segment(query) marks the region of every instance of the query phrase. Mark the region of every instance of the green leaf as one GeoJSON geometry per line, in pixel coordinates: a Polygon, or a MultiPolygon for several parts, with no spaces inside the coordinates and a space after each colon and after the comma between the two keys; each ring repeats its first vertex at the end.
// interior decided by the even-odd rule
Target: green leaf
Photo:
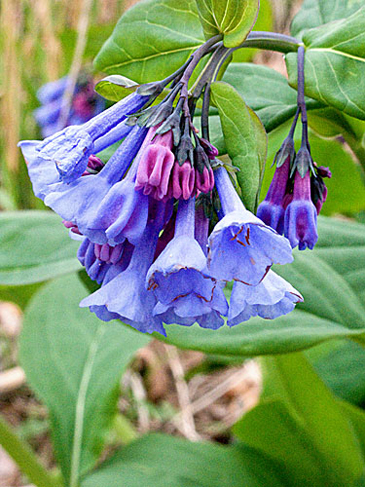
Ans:
{"type": "Polygon", "coordinates": [[[319,378],[303,354],[298,353],[269,358],[265,358],[264,367],[265,382],[275,397],[279,396],[295,413],[297,420],[303,427],[309,435],[314,447],[318,452],[318,458],[329,481],[327,485],[339,486],[350,485],[364,473],[364,461],[354,430],[348,417],[344,415],[340,405],[330,391],[319,378]]]}
{"type": "MultiPolygon", "coordinates": [[[[329,218],[320,218],[319,223],[319,242],[316,251],[308,252],[294,251],[295,263],[284,266],[275,266],[275,271],[287,280],[304,295],[304,301],[291,313],[273,320],[264,320],[256,317],[232,328],[225,326],[215,331],[203,329],[195,325],[190,329],[176,325],[167,325],[167,336],[164,340],[181,348],[199,350],[207,353],[234,356],[252,356],[287,353],[308,348],[332,338],[350,337],[355,338],[364,337],[365,329],[365,271],[365,244],[361,249],[354,243],[361,265],[354,263],[352,267],[353,273],[343,274],[344,264],[329,265],[326,255],[331,253],[331,246],[336,247],[338,242],[346,242],[354,234],[354,242],[365,241],[365,226],[357,224],[357,230],[352,233],[345,223],[342,232],[341,223],[329,218]],[[333,228],[330,236],[327,232],[327,228],[333,228]]],[[[355,259],[355,253],[349,256],[343,259],[355,259]]],[[[334,247],[333,254],[339,254],[334,247]]]]}
{"type": "Polygon", "coordinates": [[[246,38],[255,23],[258,14],[259,6],[259,0],[196,0],[200,19],[202,24],[205,36],[208,39],[218,34],[222,34],[225,47],[235,47],[240,45],[246,38]]]}
{"type": "Polygon", "coordinates": [[[348,134],[352,136],[352,137],[356,137],[356,135],[348,120],[349,117],[347,117],[341,112],[335,109],[331,108],[325,108],[323,109],[315,110],[310,113],[309,121],[310,127],[318,134],[324,137],[335,137],[339,135],[344,135],[348,134]]]}
{"type": "Polygon", "coordinates": [[[118,75],[110,75],[97,83],[95,87],[95,91],[108,100],[117,102],[136,90],[140,85],[126,77],[118,75]]]}
{"type": "MultiPolygon", "coordinates": [[[[274,26],[274,21],[273,10],[272,5],[270,0],[260,0],[260,6],[258,16],[256,21],[254,25],[253,31],[272,31],[274,26]]],[[[242,49],[234,50],[233,57],[233,62],[248,62],[252,60],[258,49],[250,48],[246,48],[242,49]]]]}
{"type": "Polygon", "coordinates": [[[318,360],[312,362],[315,369],[321,378],[337,397],[362,407],[365,403],[365,350],[363,346],[353,342],[345,341],[326,354],[318,360]]]}
{"type": "MultiPolygon", "coordinates": [[[[364,29],[365,19],[365,6],[346,19],[337,20],[319,27],[306,31],[303,36],[303,41],[306,49],[305,64],[305,91],[306,95],[346,113],[354,117],[365,121],[365,33],[364,29]]],[[[297,86],[297,54],[289,53],[286,57],[289,81],[292,86],[297,86]]]]}
{"type": "Polygon", "coordinates": [[[138,83],[144,83],[165,78],[179,68],[188,58],[204,41],[203,33],[198,17],[195,0],[187,0],[183,2],[179,0],[146,0],[135,5],[120,18],[110,38],[106,41],[95,60],[95,68],[110,74],[119,74],[127,77],[138,83]]]}
{"type": "MultiPolygon", "coordinates": [[[[228,67],[224,75],[223,80],[233,86],[242,97],[249,107],[255,111],[264,125],[268,133],[293,117],[297,109],[297,92],[289,86],[286,78],[275,70],[267,67],[249,63],[231,63],[228,67]]],[[[306,99],[308,111],[322,106],[322,104],[316,100],[306,99]]]]}
{"type": "Polygon", "coordinates": [[[287,480],[287,485],[297,485],[303,487],[315,487],[332,486],[322,467],[321,462],[318,457],[318,452],[312,443],[310,434],[298,420],[294,411],[286,404],[279,400],[271,399],[269,400],[262,400],[260,404],[246,414],[234,427],[233,431],[238,438],[249,446],[263,452],[281,466],[283,474],[287,480]]]}
{"type": "Polygon", "coordinates": [[[35,283],[31,284],[22,286],[0,286],[0,301],[9,301],[14,303],[18,305],[22,309],[24,309],[31,298],[39,289],[44,283],[35,283]]]}
{"type": "MultiPolygon", "coordinates": [[[[361,447],[365,457],[365,414],[364,410],[358,408],[349,403],[345,402],[339,402],[342,408],[344,413],[350,420],[355,430],[361,447]]],[[[362,487],[364,485],[365,479],[364,477],[363,483],[358,485],[362,487]]]]}
{"type": "Polygon", "coordinates": [[[363,0],[343,0],[336,2],[330,2],[327,0],[305,0],[303,3],[301,8],[293,20],[291,26],[291,32],[293,36],[301,39],[304,31],[335,20],[346,18],[358,10],[363,4],[363,0]]]}
{"type": "Polygon", "coordinates": [[[68,237],[67,231],[62,224],[60,217],[53,213],[46,211],[21,211],[17,212],[4,212],[0,214],[0,245],[2,249],[0,257],[0,285],[22,285],[40,282],[77,270],[81,267],[76,257],[79,244],[68,237]]]}
{"type": "Polygon", "coordinates": [[[238,167],[237,179],[242,192],[242,198],[246,207],[252,211],[255,209],[262,178],[263,160],[266,155],[267,138],[265,130],[260,121],[256,117],[252,118],[251,114],[241,97],[233,87],[226,83],[222,82],[216,82],[211,85],[211,92],[212,100],[218,109],[227,151],[232,161],[233,166],[238,167]]]}
{"type": "Polygon", "coordinates": [[[273,467],[273,462],[268,461],[266,456],[244,447],[225,447],[207,443],[194,443],[165,435],[151,434],[136,441],[117,453],[94,472],[87,476],[82,483],[80,487],[139,487],[143,485],[150,487],[277,487],[285,485],[278,480],[279,475],[273,467]]]}
{"type": "Polygon", "coordinates": [[[315,249],[315,254],[338,272],[357,295],[364,306],[365,304],[365,225],[353,222],[345,222],[334,219],[320,218],[321,237],[315,249]]]}
{"type": "Polygon", "coordinates": [[[79,308],[79,301],[88,293],[75,274],[57,279],[44,286],[32,299],[25,313],[23,329],[20,342],[20,360],[30,385],[49,410],[55,451],[67,485],[76,486],[81,475],[93,467],[103,447],[106,434],[116,411],[120,376],[136,350],[147,343],[149,338],[130,329],[116,322],[105,323],[87,310],[79,308]]]}

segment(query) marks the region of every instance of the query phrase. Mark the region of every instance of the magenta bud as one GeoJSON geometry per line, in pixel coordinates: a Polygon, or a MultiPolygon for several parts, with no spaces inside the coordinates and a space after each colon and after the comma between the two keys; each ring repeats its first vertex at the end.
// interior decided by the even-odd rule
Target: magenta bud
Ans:
{"type": "Polygon", "coordinates": [[[211,192],[214,186],[214,175],[213,171],[211,167],[204,167],[203,171],[200,173],[199,169],[195,171],[195,185],[197,190],[203,193],[206,193],[211,192]]]}
{"type": "Polygon", "coordinates": [[[143,190],[144,195],[150,195],[156,199],[161,200],[167,193],[169,185],[170,174],[174,164],[175,157],[171,150],[172,146],[172,133],[170,131],[162,135],[157,135],[153,141],[146,149],[142,155],[138,166],[135,190],[143,190]]]}
{"type": "Polygon", "coordinates": [[[185,163],[180,166],[177,162],[175,162],[172,175],[172,196],[177,199],[181,198],[181,197],[185,200],[189,199],[193,195],[195,183],[195,171],[190,162],[186,161],[185,163]]]}

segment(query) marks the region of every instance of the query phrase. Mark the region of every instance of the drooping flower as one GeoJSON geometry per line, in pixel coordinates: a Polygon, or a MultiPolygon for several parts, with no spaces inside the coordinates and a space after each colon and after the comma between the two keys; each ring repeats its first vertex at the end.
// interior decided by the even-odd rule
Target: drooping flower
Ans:
{"type": "Polygon", "coordinates": [[[289,241],[267,225],[245,208],[234,188],[225,169],[221,167],[215,171],[216,184],[222,207],[223,217],[214,228],[209,238],[208,267],[212,276],[218,279],[229,281],[233,279],[251,285],[257,285],[265,276],[273,264],[285,264],[293,261],[292,253],[289,241]]]}
{"type": "MultiPolygon", "coordinates": [[[[110,133],[113,129],[122,124],[129,114],[134,112],[143,106],[149,98],[133,93],[81,126],[70,126],[55,134],[47,138],[36,147],[39,157],[43,160],[47,160],[51,159],[54,163],[63,181],[68,183],[73,181],[80,177],[86,169],[88,160],[90,156],[107,147],[96,147],[97,141],[107,136],[107,144],[113,143],[110,139],[110,133]]],[[[115,132],[116,138],[114,142],[120,139],[118,132],[115,132]]]]}
{"type": "Polygon", "coordinates": [[[257,217],[261,219],[266,225],[268,225],[280,234],[282,234],[284,230],[285,196],[289,179],[290,169],[290,157],[289,155],[282,165],[277,167],[274,176],[267,194],[265,198],[258,207],[257,213],[257,217]]]}
{"type": "Polygon", "coordinates": [[[243,322],[254,316],[259,316],[266,319],[274,319],[278,317],[289,313],[294,309],[296,303],[303,301],[301,294],[296,290],[285,280],[276,274],[274,271],[270,270],[263,280],[256,286],[250,286],[237,281],[233,285],[228,315],[228,326],[233,326],[243,322]]]}
{"type": "Polygon", "coordinates": [[[310,173],[309,169],[303,178],[298,170],[295,175],[294,184],[293,199],[286,209],[285,213],[284,234],[289,240],[293,248],[299,245],[299,250],[303,250],[306,248],[313,249],[318,239],[317,228],[317,212],[311,198],[311,182],[310,173]]]}
{"type": "Polygon", "coordinates": [[[217,329],[224,324],[221,315],[226,315],[228,308],[227,303],[222,290],[218,282],[209,276],[206,266],[206,257],[198,242],[194,239],[195,217],[195,197],[187,201],[181,200],[177,212],[174,238],[168,243],[166,247],[149,269],[147,276],[148,289],[152,290],[158,301],[154,309],[154,314],[161,317],[166,324],[175,323],[186,325],[192,325],[195,321],[201,326],[217,329]]]}
{"type": "Polygon", "coordinates": [[[153,310],[157,301],[154,294],[145,289],[145,284],[146,274],[148,269],[152,262],[160,229],[160,224],[155,222],[150,222],[147,226],[139,243],[134,249],[129,265],[126,269],[120,272],[108,282],[103,284],[100,289],[81,301],[80,307],[88,307],[101,319],[105,321],[118,318],[140,331],[150,333],[156,331],[165,335],[164,327],[160,318],[153,315],[153,310]]]}
{"type": "MultiPolygon", "coordinates": [[[[106,232],[114,224],[118,225],[118,236],[121,232],[120,217],[124,219],[127,224],[134,210],[133,201],[139,196],[134,190],[134,184],[130,182],[131,170],[127,179],[122,179],[136,155],[146,136],[146,129],[134,127],[122,144],[116,151],[105,166],[98,173],[82,177],[67,185],[62,182],[52,186],[53,191],[46,195],[44,202],[60,215],[64,219],[77,225],[82,234],[99,244],[107,243],[108,239],[106,232]],[[133,200],[129,205],[121,205],[127,201],[133,200]],[[122,182],[124,188],[119,187],[122,182]]],[[[147,197],[141,198],[140,218],[144,221],[143,227],[139,233],[139,237],[142,233],[147,219],[147,197]]],[[[121,243],[123,239],[115,240],[109,242],[113,245],[121,243]]]]}

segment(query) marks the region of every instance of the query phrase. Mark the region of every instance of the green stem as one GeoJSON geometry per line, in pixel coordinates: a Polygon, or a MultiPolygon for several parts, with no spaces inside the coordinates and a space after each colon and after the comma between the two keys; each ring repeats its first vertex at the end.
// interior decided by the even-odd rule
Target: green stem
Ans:
{"type": "Polygon", "coordinates": [[[13,459],[16,462],[20,469],[35,486],[40,487],[61,487],[62,484],[42,466],[37,457],[29,446],[19,438],[3,418],[0,417],[0,444],[4,449],[13,459]]]}
{"type": "Polygon", "coordinates": [[[299,40],[293,37],[282,34],[274,33],[270,32],[256,31],[250,33],[246,39],[241,45],[236,48],[233,48],[232,51],[243,47],[256,48],[275,51],[280,52],[286,54],[292,52],[297,52],[298,48],[303,44],[299,40]]]}
{"type": "Polygon", "coordinates": [[[126,417],[121,414],[117,414],[114,421],[114,429],[118,437],[125,446],[138,438],[138,435],[131,423],[126,419],[126,417]]]}

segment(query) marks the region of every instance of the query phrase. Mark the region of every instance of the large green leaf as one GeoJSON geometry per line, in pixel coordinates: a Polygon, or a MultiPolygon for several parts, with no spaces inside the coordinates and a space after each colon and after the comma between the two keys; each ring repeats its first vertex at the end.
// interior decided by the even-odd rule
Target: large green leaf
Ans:
{"type": "Polygon", "coordinates": [[[315,249],[315,254],[338,272],[356,294],[365,306],[365,225],[359,223],[342,221],[340,220],[322,218],[320,221],[321,237],[315,249]]]}
{"type": "Polygon", "coordinates": [[[359,406],[365,406],[365,351],[364,347],[351,341],[343,341],[318,360],[313,362],[316,371],[331,390],[340,398],[359,406]]]}
{"type": "Polygon", "coordinates": [[[264,160],[266,156],[267,139],[265,130],[260,121],[252,115],[239,94],[231,85],[223,82],[216,82],[211,85],[211,91],[212,101],[218,109],[227,151],[232,161],[233,166],[238,167],[237,179],[242,192],[241,196],[244,203],[247,208],[253,211],[257,202],[257,198],[261,183],[264,160]]]}
{"type": "Polygon", "coordinates": [[[106,42],[95,59],[95,68],[110,74],[120,74],[140,83],[162,79],[176,70],[185,62],[192,52],[204,42],[204,38],[197,11],[195,0],[187,0],[183,2],[179,0],[144,0],[135,5],[122,16],[116,26],[111,36],[106,42]]]}
{"type": "Polygon", "coordinates": [[[208,39],[217,34],[222,34],[225,47],[235,47],[241,44],[246,38],[256,20],[259,8],[259,0],[196,0],[197,5],[200,18],[203,28],[205,36],[208,39]]]}
{"type": "Polygon", "coordinates": [[[277,487],[285,485],[278,478],[281,471],[273,469],[273,462],[269,461],[266,456],[244,447],[226,447],[205,443],[192,443],[182,439],[162,435],[153,434],[144,437],[118,452],[98,469],[86,477],[80,487],[139,487],[143,486],[154,487],[277,487]]]}
{"type": "MultiPolygon", "coordinates": [[[[338,109],[354,117],[365,120],[365,32],[364,28],[365,22],[365,6],[349,17],[306,31],[303,36],[303,41],[306,49],[305,64],[305,94],[323,103],[338,109]]],[[[290,85],[297,86],[297,54],[289,53],[286,57],[290,85]]]]}
{"type": "Polygon", "coordinates": [[[293,485],[322,485],[335,486],[352,485],[361,478],[364,472],[364,460],[357,436],[350,419],[344,412],[340,404],[319,378],[303,354],[298,353],[264,359],[264,398],[279,399],[280,402],[271,403],[271,412],[268,412],[267,402],[262,404],[260,416],[254,410],[237,425],[236,432],[243,441],[254,448],[259,448],[265,453],[277,460],[281,459],[289,470],[293,485]],[[299,481],[293,479],[298,475],[304,477],[299,481]]]}
{"type": "Polygon", "coordinates": [[[301,8],[292,21],[291,30],[292,35],[300,39],[304,31],[338,19],[346,18],[358,10],[363,4],[363,0],[343,0],[332,2],[334,1],[322,0],[305,0],[303,3],[301,8]]]}
{"type": "Polygon", "coordinates": [[[0,285],[24,285],[44,281],[54,277],[75,271],[81,267],[76,257],[76,253],[79,245],[68,237],[67,231],[62,224],[60,217],[50,212],[42,211],[22,211],[18,212],[5,212],[0,214],[0,244],[2,251],[0,255],[0,285]]]}
{"type": "Polygon", "coordinates": [[[310,435],[305,429],[302,424],[298,422],[294,411],[281,401],[272,399],[263,401],[257,406],[246,414],[235,426],[233,431],[239,439],[248,445],[263,452],[275,461],[280,466],[289,486],[313,487],[334,486],[328,482],[328,477],[323,470],[321,462],[318,457],[318,452],[312,443],[310,435]]]}
{"type": "MultiPolygon", "coordinates": [[[[253,31],[272,31],[274,23],[273,8],[271,0],[260,0],[260,6],[258,16],[254,26],[253,31]]],[[[247,62],[251,61],[258,50],[253,48],[236,49],[233,54],[233,62],[247,62]]]]}
{"type": "MultiPolygon", "coordinates": [[[[253,109],[260,118],[266,129],[269,132],[293,117],[297,109],[297,92],[289,86],[286,78],[275,70],[267,67],[249,63],[231,63],[228,67],[224,75],[223,80],[231,85],[237,90],[249,107],[253,109]]],[[[316,100],[307,99],[307,106],[308,110],[318,108],[323,105],[316,100]]]]}
{"type": "Polygon", "coordinates": [[[107,323],[99,320],[87,310],[79,308],[79,301],[88,293],[75,274],[56,279],[44,286],[32,299],[26,311],[20,343],[20,361],[31,387],[48,408],[50,415],[55,452],[62,469],[67,485],[76,486],[81,475],[94,466],[104,444],[104,439],[116,410],[119,380],[124,369],[137,349],[146,344],[149,338],[115,322],[107,323]]]}
{"type": "MultiPolygon", "coordinates": [[[[304,301],[292,313],[271,321],[255,318],[229,329],[225,326],[215,331],[203,329],[195,325],[189,329],[176,325],[167,325],[167,341],[183,348],[200,350],[209,353],[225,355],[251,356],[286,353],[307,348],[331,338],[350,337],[364,337],[365,329],[365,276],[365,272],[361,266],[365,266],[365,244],[354,246],[352,250],[356,249],[361,263],[354,263],[355,255],[348,248],[343,254],[345,262],[341,262],[341,249],[335,249],[339,241],[343,245],[352,235],[346,223],[341,231],[341,222],[328,218],[321,218],[319,222],[319,233],[320,237],[317,250],[304,252],[294,251],[295,263],[284,266],[276,266],[275,270],[304,295],[304,301]],[[343,269],[349,260],[353,263],[352,272],[343,276],[343,269]],[[338,264],[331,265],[330,258],[332,254],[338,255],[338,264]],[[332,233],[328,233],[327,229],[332,227],[332,233]],[[364,284],[358,286],[359,281],[364,284]]],[[[364,225],[356,225],[356,229],[353,233],[358,242],[365,242],[365,232],[364,225]]]]}

